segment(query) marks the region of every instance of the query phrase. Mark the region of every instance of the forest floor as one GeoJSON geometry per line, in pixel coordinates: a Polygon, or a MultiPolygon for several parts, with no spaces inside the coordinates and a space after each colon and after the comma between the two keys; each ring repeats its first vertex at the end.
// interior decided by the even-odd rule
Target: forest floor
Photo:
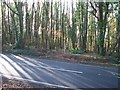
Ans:
{"type": "Polygon", "coordinates": [[[101,56],[97,54],[93,53],[89,53],[77,54],[73,54],[69,52],[56,52],[56,50],[53,54],[52,52],[51,55],[53,58],[57,58],[59,60],[71,62],[77,63],[88,64],[104,65],[111,66],[115,66],[120,65],[118,63],[118,59],[110,56],[101,56]]]}
{"type": "Polygon", "coordinates": [[[113,56],[107,56],[109,55],[105,56],[101,56],[95,53],[93,53],[87,52],[89,53],[74,54],[71,52],[67,50],[64,52],[64,50],[51,50],[37,49],[33,49],[29,50],[25,49],[25,50],[18,49],[14,49],[14,50],[7,51],[7,53],[12,53],[14,54],[26,56],[38,58],[46,58],[50,60],[56,60],[69,62],[76,63],[91,64],[103,65],[114,66],[120,66],[120,58],[117,58],[113,56]]]}
{"type": "MultiPolygon", "coordinates": [[[[46,58],[50,60],[57,60],[62,61],[75,63],[90,64],[100,65],[111,66],[120,66],[120,63],[119,65],[118,61],[120,59],[116,58],[109,56],[101,56],[97,54],[93,53],[89,53],[77,54],[72,54],[72,53],[68,51],[64,52],[63,50],[55,51],[57,50],[48,51],[50,50],[41,50],[35,49],[37,50],[33,49],[35,50],[15,50],[9,51],[7,52],[19,55],[32,57],[39,58],[46,58]]],[[[24,88],[20,90],[36,90],[36,89],[40,90],[40,88],[54,88],[49,86],[44,85],[40,85],[33,83],[22,81],[14,79],[10,79],[3,77],[2,78],[3,83],[2,84],[3,90],[9,90],[6,88],[24,88]],[[25,89],[26,88],[28,89],[25,89]]]]}

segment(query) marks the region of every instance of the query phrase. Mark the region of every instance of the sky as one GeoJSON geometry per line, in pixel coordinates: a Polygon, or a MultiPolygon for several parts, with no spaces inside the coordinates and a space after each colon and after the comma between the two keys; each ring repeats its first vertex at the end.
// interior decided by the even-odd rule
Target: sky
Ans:
{"type": "MultiPolygon", "coordinates": [[[[69,2],[73,1],[74,2],[78,1],[82,2],[91,1],[100,2],[104,1],[109,2],[115,2],[120,0],[61,0],[63,2],[69,2]]],[[[34,1],[37,2],[38,0],[27,0],[30,4],[31,3],[34,1]]],[[[53,1],[61,1],[59,0],[45,0],[46,1],[50,2],[53,1]]],[[[15,0],[18,1],[27,1],[25,0],[15,0]]],[[[13,0],[9,0],[9,1],[13,2],[13,0]]],[[[44,0],[40,0],[38,1],[44,1],[44,0]]],[[[6,0],[4,0],[6,1],[8,0],[6,0]]],[[[1,0],[0,1],[1,3],[1,0]]]]}
{"type": "MultiPolygon", "coordinates": [[[[72,1],[75,2],[77,1],[84,2],[88,0],[61,0],[62,3],[66,2],[65,3],[66,6],[68,2],[68,7],[71,8],[71,3],[72,1]]],[[[38,2],[36,1],[43,2],[44,0],[15,0],[18,1],[23,1],[23,2],[27,1],[29,5],[29,9],[32,5],[33,1],[36,3],[38,2]]],[[[99,1],[103,1],[112,2],[116,2],[120,0],[91,0],[92,1],[98,2],[99,1]]],[[[59,0],[46,0],[45,1],[49,1],[49,2],[53,1],[53,3],[56,1],[61,1],[59,0]]],[[[12,4],[13,0],[5,0],[6,2],[9,1],[10,1],[12,4]]],[[[0,9],[1,11],[1,3],[0,5],[0,9]]],[[[1,12],[0,11],[0,16],[1,16],[1,12]]],[[[1,2],[1,0],[0,0],[0,4],[1,2]]],[[[74,3],[74,5],[75,5],[75,4],[74,3]]],[[[65,8],[66,8],[66,7],[65,6],[65,8]]],[[[89,1],[90,1],[90,0],[89,0],[89,1]]]]}

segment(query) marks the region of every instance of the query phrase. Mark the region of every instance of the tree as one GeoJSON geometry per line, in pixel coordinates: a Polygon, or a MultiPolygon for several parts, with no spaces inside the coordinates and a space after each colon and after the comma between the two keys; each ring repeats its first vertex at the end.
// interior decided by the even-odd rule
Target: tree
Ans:
{"type": "Polygon", "coordinates": [[[17,2],[14,0],[15,5],[17,10],[19,19],[20,33],[19,38],[17,43],[16,48],[20,48],[21,49],[25,47],[24,43],[23,30],[23,13],[22,8],[23,4],[20,0],[20,2],[17,2]]]}
{"type": "Polygon", "coordinates": [[[85,12],[83,25],[83,30],[84,28],[83,33],[83,50],[86,51],[87,39],[87,31],[88,27],[87,29],[88,25],[88,2],[86,2],[85,5],[86,9],[85,7],[85,12]]]}
{"type": "Polygon", "coordinates": [[[49,2],[46,2],[45,5],[45,21],[46,19],[45,24],[45,44],[46,42],[45,48],[47,49],[48,48],[49,49],[48,43],[49,45],[48,40],[49,40],[48,35],[48,31],[49,27],[48,29],[49,21],[49,12],[50,6],[49,2]]]}
{"type": "MultiPolygon", "coordinates": [[[[2,23],[1,21],[0,24],[0,53],[2,53],[2,23]]],[[[0,1],[0,8],[1,6],[0,12],[2,12],[2,3],[0,1]]],[[[0,20],[2,21],[2,15],[0,15],[0,20]]]]}
{"type": "Polygon", "coordinates": [[[26,0],[25,5],[25,12],[26,10],[25,14],[26,12],[25,18],[26,30],[24,38],[26,40],[24,40],[27,47],[29,47],[31,39],[30,38],[31,33],[30,35],[31,31],[30,33],[30,17],[28,9],[28,5],[27,0],[26,0]]]}
{"type": "Polygon", "coordinates": [[[116,39],[117,45],[117,53],[120,53],[120,0],[118,3],[118,15],[117,22],[117,26],[116,30],[117,29],[116,37],[117,41],[116,39]]]}
{"type": "MultiPolygon", "coordinates": [[[[40,44],[40,41],[38,33],[40,25],[40,4],[38,0],[37,5],[37,9],[35,11],[35,16],[34,25],[34,29],[35,43],[35,47],[38,48],[39,48],[40,44]]],[[[43,44],[45,43],[43,42],[42,42],[43,44]]],[[[44,11],[43,10],[43,12],[44,12],[44,11]]]]}
{"type": "Polygon", "coordinates": [[[59,1],[58,2],[53,0],[50,3],[45,0],[42,2],[35,2],[34,0],[31,7],[27,1],[25,3],[21,1],[19,2],[15,0],[14,1],[14,3],[10,3],[9,0],[1,0],[4,2],[1,4],[2,20],[2,32],[3,36],[2,38],[3,46],[12,46],[16,45],[16,48],[20,48],[21,49],[34,47],[32,48],[47,49],[61,49],[65,48],[70,49],[79,49],[87,52],[88,50],[91,51],[99,53],[101,55],[105,55],[106,51],[108,53],[107,54],[116,52],[119,53],[120,44],[119,29],[120,27],[119,22],[120,7],[119,3],[115,2],[116,3],[108,2],[97,2],[89,1],[84,3],[79,1],[70,3],[71,5],[65,2],[59,1]]]}
{"type": "Polygon", "coordinates": [[[22,9],[23,3],[20,1],[18,2],[14,0],[15,6],[17,10],[17,12],[12,9],[6,2],[3,2],[11,11],[17,15],[18,15],[19,19],[20,31],[20,33],[18,41],[16,45],[16,48],[24,48],[24,43],[23,39],[24,41],[23,36],[23,13],[22,9]]]}
{"type": "Polygon", "coordinates": [[[99,2],[99,11],[98,24],[100,32],[99,40],[99,44],[100,52],[99,50],[100,55],[105,55],[105,53],[104,48],[105,50],[104,45],[104,40],[106,31],[107,19],[108,9],[109,3],[107,2],[104,4],[103,2],[99,2]],[[103,7],[105,4],[105,15],[103,15],[103,11],[104,13],[103,8],[103,7]]]}
{"type": "Polygon", "coordinates": [[[98,39],[99,45],[99,54],[101,55],[105,55],[104,41],[105,37],[106,29],[107,22],[107,18],[108,12],[109,2],[101,2],[95,3],[95,6],[97,7],[94,7],[92,2],[90,2],[91,6],[93,10],[92,14],[96,17],[98,22],[99,36],[99,41],[98,39]],[[98,11],[97,13],[97,9],[98,7],[98,11]]]}
{"type": "Polygon", "coordinates": [[[74,50],[76,46],[76,23],[75,25],[76,20],[74,11],[73,2],[72,0],[72,23],[71,34],[72,46],[74,50]]]}
{"type": "Polygon", "coordinates": [[[58,48],[59,48],[59,38],[57,34],[59,31],[59,2],[55,2],[54,11],[55,9],[55,25],[56,23],[55,27],[56,31],[55,40],[55,47],[58,48]]]}

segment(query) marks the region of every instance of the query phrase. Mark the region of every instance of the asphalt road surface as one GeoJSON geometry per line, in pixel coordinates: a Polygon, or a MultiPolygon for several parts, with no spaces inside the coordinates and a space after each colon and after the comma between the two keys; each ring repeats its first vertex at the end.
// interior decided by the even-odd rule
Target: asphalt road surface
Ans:
{"type": "Polygon", "coordinates": [[[54,60],[40,59],[31,58],[23,56],[18,56],[11,54],[0,54],[0,74],[7,77],[22,79],[38,83],[54,86],[66,88],[117,88],[118,86],[118,80],[120,77],[118,74],[118,68],[116,67],[99,66],[95,65],[80,64],[74,63],[62,62],[54,60]]]}

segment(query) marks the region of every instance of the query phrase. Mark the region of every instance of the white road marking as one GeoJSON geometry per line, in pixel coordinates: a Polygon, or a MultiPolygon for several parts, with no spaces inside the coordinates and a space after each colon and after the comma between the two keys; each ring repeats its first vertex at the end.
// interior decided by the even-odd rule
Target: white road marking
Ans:
{"type": "MultiPolygon", "coordinates": [[[[99,66],[94,65],[82,64],[78,64],[80,65],[92,67],[102,68],[103,70],[108,68],[109,70],[109,67],[105,66],[101,66],[97,65],[99,66]]],[[[62,69],[52,68],[50,66],[50,69],[59,70],[59,71],[63,71],[66,72],[64,71],[68,72],[81,73],[79,74],[83,73],[83,72],[71,70],[62,69]]],[[[30,60],[31,61],[35,61],[35,59],[34,58],[24,57],[30,60]]],[[[113,74],[114,72],[117,76],[118,74],[119,73],[115,72],[108,70],[107,70],[105,71],[112,72],[113,76],[115,74],[113,74]]],[[[70,64],[72,63],[65,62],[64,63],[70,64]]],[[[58,62],[60,61],[55,61],[58,62]]],[[[41,61],[40,63],[42,63],[41,61]]],[[[37,63],[37,60],[36,61],[37,63]]],[[[63,63],[63,62],[62,61],[62,63],[63,63]]],[[[38,67],[39,67],[39,66],[38,65],[38,67]]],[[[41,67],[41,66],[40,65],[40,67],[41,67]]]]}
{"type": "Polygon", "coordinates": [[[103,70],[113,75],[119,75],[119,73],[118,72],[114,72],[107,70],[103,70]]]}
{"type": "MultiPolygon", "coordinates": [[[[79,65],[85,66],[96,67],[105,69],[109,69],[111,67],[105,66],[100,65],[102,66],[99,65],[96,65],[92,64],[94,65],[90,64],[83,64],[79,63],[79,65]]],[[[117,67],[116,68],[117,70],[117,67]]]]}
{"type": "Polygon", "coordinates": [[[54,84],[44,82],[36,81],[31,79],[27,79],[19,77],[14,76],[13,78],[13,76],[9,75],[4,75],[2,76],[6,77],[10,79],[11,79],[15,78],[14,79],[26,81],[34,83],[46,85],[54,87],[65,88],[72,88],[70,87],[65,86],[54,84]]]}
{"type": "Polygon", "coordinates": [[[39,66],[34,65],[30,65],[22,63],[22,65],[21,63],[17,63],[17,64],[26,66],[31,66],[39,68],[40,67],[45,69],[56,70],[60,71],[67,72],[75,73],[82,74],[83,72],[72,70],[65,69],[55,68],[48,66],[39,65],[39,66]]]}
{"type": "Polygon", "coordinates": [[[119,76],[118,78],[120,78],[119,76]]]}
{"type": "Polygon", "coordinates": [[[102,74],[97,74],[100,75],[102,74]]]}
{"type": "Polygon", "coordinates": [[[66,72],[77,73],[82,74],[84,72],[70,70],[64,69],[53,68],[49,67],[45,67],[41,66],[42,68],[55,70],[66,72]]]}
{"type": "MultiPolygon", "coordinates": [[[[26,64],[22,63],[23,64],[15,62],[14,62],[9,58],[5,55],[3,53],[2,56],[6,57],[7,60],[10,60],[11,63],[15,63],[13,65],[15,66],[17,64],[22,65],[26,66],[24,65],[28,66],[29,64],[29,66],[40,67],[45,69],[56,70],[64,72],[68,72],[75,73],[82,74],[83,72],[72,70],[65,69],[61,68],[63,69],[58,68],[54,68],[46,64],[45,65],[44,67],[42,64],[45,64],[39,61],[36,61],[37,62],[42,63],[38,65],[37,63],[37,65],[31,64],[30,63],[26,64]]],[[[26,60],[21,58],[21,57],[14,55],[14,57],[16,57],[20,59],[21,60],[25,61],[26,60]]],[[[27,58],[31,61],[35,61],[34,59],[27,58]]],[[[28,60],[27,62],[29,62],[28,60]]],[[[12,56],[13,56],[13,55],[12,54],[12,56]]],[[[3,58],[2,57],[2,59],[3,59],[3,58]]],[[[4,59],[4,61],[5,61],[5,60],[4,59]]],[[[4,63],[3,62],[3,64],[4,64],[4,63]]]]}

